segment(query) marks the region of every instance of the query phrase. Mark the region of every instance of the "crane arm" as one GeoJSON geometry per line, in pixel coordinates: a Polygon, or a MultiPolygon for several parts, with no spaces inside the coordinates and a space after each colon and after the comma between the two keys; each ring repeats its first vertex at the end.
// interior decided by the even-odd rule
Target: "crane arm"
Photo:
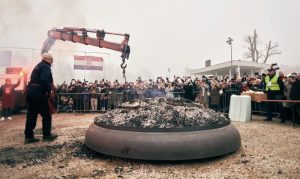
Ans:
{"type": "Polygon", "coordinates": [[[55,28],[48,31],[48,38],[44,43],[42,48],[41,53],[47,53],[51,48],[54,44],[55,40],[69,41],[71,42],[94,46],[102,48],[105,48],[117,51],[122,52],[122,56],[126,57],[128,59],[130,51],[130,48],[128,44],[129,38],[129,34],[122,34],[118,33],[106,32],[103,30],[79,28],[68,27],[61,29],[57,29],[55,28]],[[106,34],[113,35],[124,36],[124,40],[120,43],[111,42],[104,40],[104,38],[106,34]],[[92,33],[96,34],[96,37],[92,37],[88,36],[92,33]]]}
{"type": "Polygon", "coordinates": [[[123,70],[123,74],[125,78],[125,69],[127,65],[123,65],[125,64],[125,59],[129,58],[130,51],[130,47],[128,44],[129,39],[130,35],[129,34],[125,34],[109,32],[105,32],[104,30],[92,29],[82,28],[70,27],[66,27],[61,29],[54,28],[48,31],[48,37],[45,41],[41,50],[41,53],[47,53],[51,48],[54,44],[56,40],[69,41],[74,43],[78,43],[88,45],[99,47],[121,52],[122,62],[121,67],[123,70]],[[124,38],[121,43],[117,43],[104,40],[106,34],[111,35],[123,36],[124,38]]]}

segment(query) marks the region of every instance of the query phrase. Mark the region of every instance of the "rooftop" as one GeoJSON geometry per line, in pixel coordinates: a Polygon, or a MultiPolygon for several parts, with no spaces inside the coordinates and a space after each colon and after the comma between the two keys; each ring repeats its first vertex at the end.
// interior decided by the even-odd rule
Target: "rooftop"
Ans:
{"type": "Polygon", "coordinates": [[[228,75],[230,69],[234,70],[239,67],[241,73],[246,73],[250,74],[256,72],[260,72],[270,67],[270,64],[258,63],[250,61],[233,60],[231,66],[231,61],[229,61],[213,65],[206,67],[199,68],[192,70],[191,69],[191,74],[200,75],[211,74],[215,75],[216,73],[219,75],[228,75]]]}

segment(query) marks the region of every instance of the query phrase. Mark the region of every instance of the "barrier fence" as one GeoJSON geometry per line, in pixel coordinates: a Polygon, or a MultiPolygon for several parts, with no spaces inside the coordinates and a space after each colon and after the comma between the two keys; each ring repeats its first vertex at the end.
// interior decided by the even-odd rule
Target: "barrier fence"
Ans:
{"type": "MultiPolygon", "coordinates": [[[[92,94],[90,93],[59,93],[57,96],[57,111],[60,112],[105,112],[113,109],[117,107],[124,102],[131,101],[137,99],[142,99],[154,97],[162,97],[164,96],[173,98],[174,97],[185,97],[184,92],[169,92],[167,93],[163,92],[159,92],[151,92],[151,94],[136,92],[131,92],[99,93],[92,94]]],[[[224,90],[220,98],[219,111],[225,113],[229,113],[230,99],[231,95],[240,95],[240,92],[237,90],[224,90]]],[[[267,102],[259,102],[251,101],[252,114],[260,115],[266,115],[267,111],[267,102]]],[[[273,116],[279,116],[279,108],[277,103],[273,111],[273,116]]],[[[193,91],[193,98],[195,99],[199,91],[193,91]]]]}
{"type": "MultiPolygon", "coordinates": [[[[159,92],[155,91],[157,92],[145,93],[134,92],[104,93],[97,93],[93,94],[87,93],[59,93],[57,97],[57,111],[60,112],[104,112],[108,110],[111,110],[118,106],[122,103],[137,99],[142,99],[156,97],[162,97],[164,96],[172,98],[177,97],[185,97],[184,92],[159,92]]],[[[227,114],[229,110],[230,99],[231,95],[236,94],[234,95],[239,95],[239,91],[235,90],[229,90],[225,91],[220,96],[220,101],[219,110],[227,114]]],[[[194,101],[197,95],[198,95],[199,91],[194,91],[192,95],[194,101]]],[[[209,96],[207,100],[209,104],[209,96]]]]}
{"type": "Polygon", "coordinates": [[[181,92],[174,92],[170,93],[160,92],[153,92],[150,94],[134,92],[135,93],[129,92],[125,92],[121,93],[96,93],[92,94],[88,93],[59,93],[57,96],[57,100],[56,104],[58,112],[103,112],[114,109],[122,103],[130,101],[137,99],[141,99],[166,96],[169,97],[183,97],[185,93],[181,92]]]}
{"type": "MultiPolygon", "coordinates": [[[[137,92],[103,93],[97,93],[93,94],[87,93],[59,93],[57,97],[57,112],[105,112],[113,109],[117,107],[124,102],[128,102],[137,99],[141,99],[166,96],[171,98],[178,97],[186,97],[184,92],[156,92],[149,94],[137,92]]],[[[285,117],[285,119],[292,120],[294,127],[296,122],[295,115],[299,116],[300,113],[299,106],[295,108],[295,104],[300,102],[300,101],[290,100],[266,100],[259,102],[251,101],[251,114],[266,116],[269,104],[273,107],[272,112],[273,116],[278,118],[282,115],[284,115],[280,117],[285,117]]],[[[220,97],[220,102],[218,107],[218,111],[225,113],[229,113],[230,99],[232,95],[240,95],[240,92],[236,90],[224,90],[220,97]]],[[[194,100],[199,93],[199,91],[194,91],[192,95],[194,100]]],[[[215,109],[212,105],[208,107],[215,109]]],[[[208,104],[210,101],[209,96],[208,98],[208,104]]]]}

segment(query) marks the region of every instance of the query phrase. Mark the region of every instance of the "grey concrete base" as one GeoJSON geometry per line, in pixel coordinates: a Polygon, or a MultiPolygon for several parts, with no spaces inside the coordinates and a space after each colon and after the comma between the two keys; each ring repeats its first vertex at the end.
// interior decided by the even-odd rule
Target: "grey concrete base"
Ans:
{"type": "Polygon", "coordinates": [[[237,129],[231,124],[221,128],[206,130],[178,132],[147,132],[129,131],[108,129],[92,124],[87,130],[85,138],[85,144],[91,149],[104,154],[121,157],[134,159],[153,160],[182,160],[201,159],[225,155],[237,151],[241,145],[240,135],[237,129]]]}

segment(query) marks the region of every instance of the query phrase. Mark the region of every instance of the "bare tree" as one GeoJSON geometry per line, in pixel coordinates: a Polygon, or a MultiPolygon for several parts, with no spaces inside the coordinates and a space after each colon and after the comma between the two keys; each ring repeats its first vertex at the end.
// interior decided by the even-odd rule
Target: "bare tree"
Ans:
{"type": "Polygon", "coordinates": [[[276,43],[272,44],[272,41],[268,41],[270,42],[266,45],[266,55],[264,57],[264,63],[266,63],[269,57],[275,55],[281,54],[281,52],[276,48],[278,48],[278,44],[276,43]]]}
{"type": "Polygon", "coordinates": [[[248,58],[251,58],[253,62],[258,62],[259,58],[261,58],[262,55],[261,54],[257,49],[258,36],[257,35],[256,30],[254,30],[254,34],[252,37],[251,35],[247,36],[244,40],[250,45],[246,48],[249,50],[246,54],[247,59],[248,58]]]}
{"type": "Polygon", "coordinates": [[[248,36],[244,39],[249,45],[247,48],[249,51],[245,53],[246,58],[251,58],[254,63],[255,61],[255,51],[254,49],[252,37],[250,35],[248,36]]]}
{"type": "Polygon", "coordinates": [[[248,50],[245,55],[246,58],[251,58],[252,61],[258,63],[261,58],[264,57],[264,61],[262,62],[266,63],[269,57],[273,55],[281,54],[281,52],[277,50],[278,45],[277,43],[273,44],[272,44],[271,40],[268,45],[267,43],[266,50],[266,55],[264,55],[264,52],[259,50],[258,49],[258,43],[259,39],[255,29],[254,32],[253,36],[249,35],[243,40],[248,44],[247,48],[248,50]]]}

